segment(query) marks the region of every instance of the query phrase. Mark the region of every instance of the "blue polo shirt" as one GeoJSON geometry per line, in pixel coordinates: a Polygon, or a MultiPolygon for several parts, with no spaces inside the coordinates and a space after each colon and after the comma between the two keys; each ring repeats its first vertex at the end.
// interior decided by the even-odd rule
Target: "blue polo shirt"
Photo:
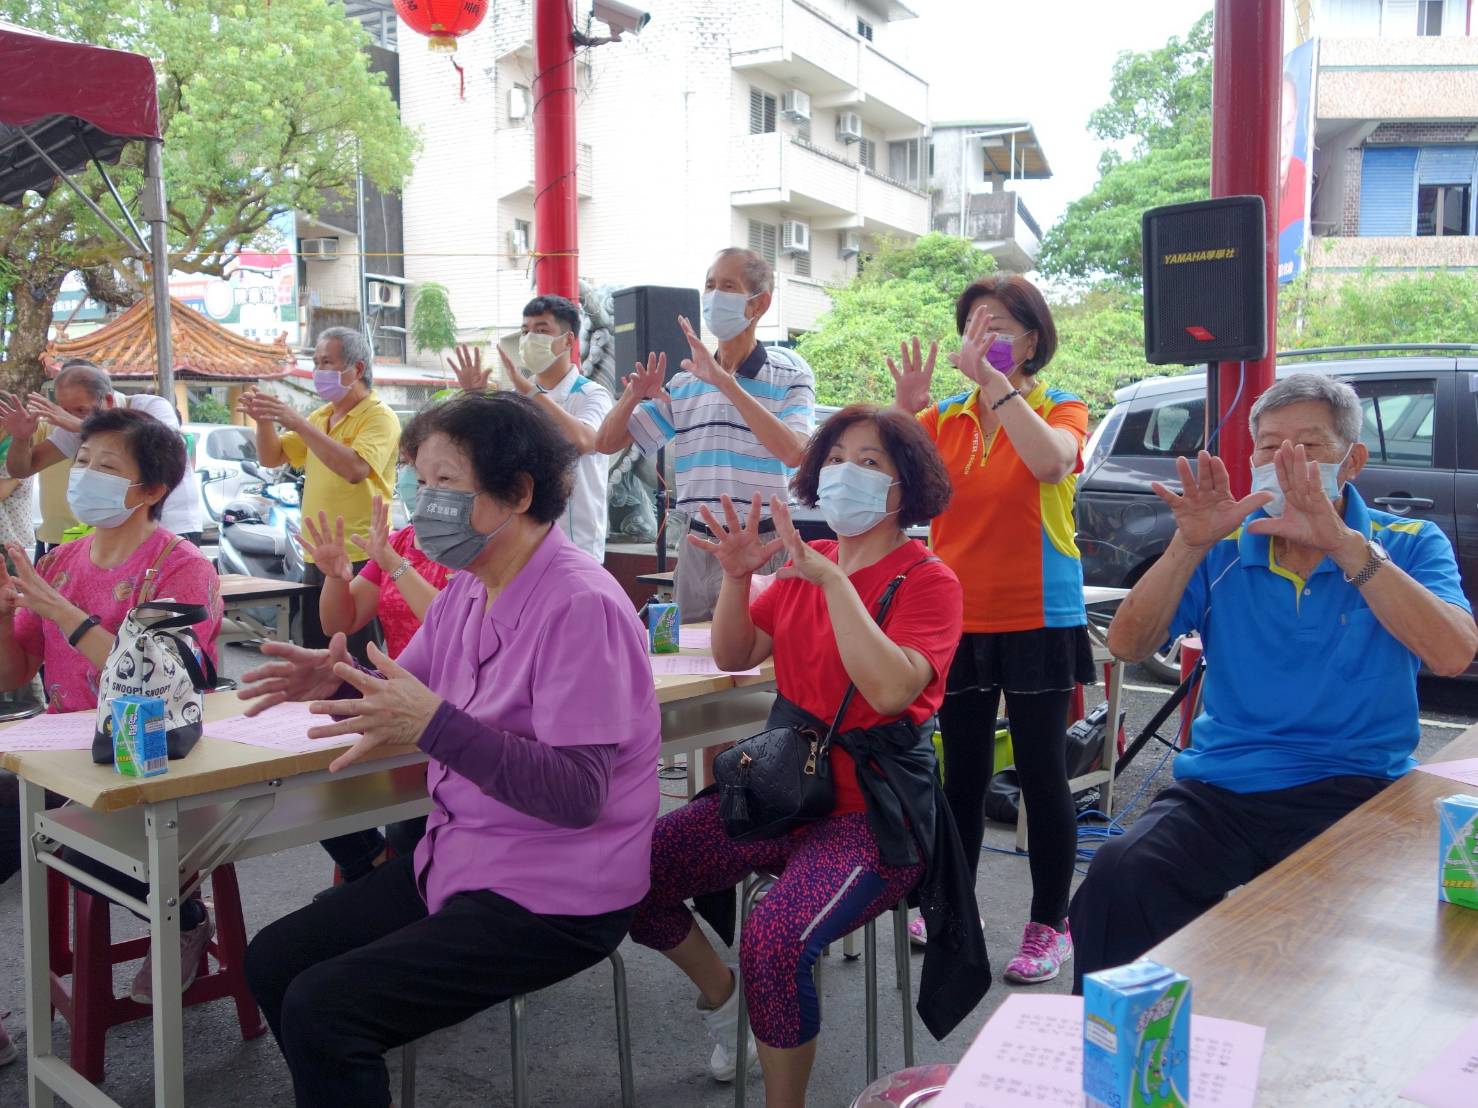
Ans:
{"type": "MultiPolygon", "coordinates": [[[[1171,637],[1199,631],[1207,663],[1202,712],[1193,723],[1192,747],[1174,760],[1176,778],[1201,780],[1238,793],[1272,791],[1345,774],[1394,779],[1412,768],[1419,731],[1416,679],[1420,659],[1387,631],[1331,558],[1325,558],[1305,581],[1273,562],[1271,538],[1238,529],[1211,549],[1190,580],[1171,625],[1171,637]]],[[[1368,509],[1352,485],[1345,485],[1345,523],[1385,546],[1393,563],[1442,600],[1470,612],[1450,542],[1435,524],[1368,509]]],[[[1248,521],[1266,516],[1260,509],[1248,521]]]]}

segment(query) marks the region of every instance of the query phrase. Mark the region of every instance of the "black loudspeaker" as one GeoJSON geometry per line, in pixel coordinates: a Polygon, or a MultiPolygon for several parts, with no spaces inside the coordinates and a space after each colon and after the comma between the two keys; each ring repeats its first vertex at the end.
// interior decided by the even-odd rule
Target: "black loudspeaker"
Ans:
{"type": "Polygon", "coordinates": [[[1267,352],[1266,301],[1266,229],[1264,205],[1261,196],[1238,196],[1160,207],[1142,213],[1145,357],[1152,364],[1190,364],[1261,359],[1267,352]]]}
{"type": "Polygon", "coordinates": [[[655,286],[634,286],[618,290],[613,297],[615,314],[614,345],[617,381],[622,381],[632,373],[635,362],[645,362],[649,353],[665,353],[667,357],[667,380],[680,370],[680,363],[689,356],[689,346],[678,324],[678,315],[685,315],[696,331],[701,329],[701,305],[698,291],[690,288],[655,286]]]}

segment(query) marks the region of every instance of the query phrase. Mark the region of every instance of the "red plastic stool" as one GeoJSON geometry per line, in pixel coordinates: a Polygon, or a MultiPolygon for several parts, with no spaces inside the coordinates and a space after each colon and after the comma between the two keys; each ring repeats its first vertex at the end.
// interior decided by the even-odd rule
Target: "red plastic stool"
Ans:
{"type": "MultiPolygon", "coordinates": [[[[1180,749],[1188,749],[1191,744],[1191,725],[1199,711],[1201,694],[1201,683],[1205,674],[1189,691],[1179,709],[1180,719],[1176,742],[1180,749]]],[[[1190,676],[1201,658],[1202,644],[1198,636],[1191,634],[1182,638],[1179,655],[1181,680],[1183,684],[1190,676]]]]}
{"type": "MultiPolygon", "coordinates": [[[[148,936],[112,943],[109,901],[100,895],[70,886],[62,875],[48,869],[48,905],[50,914],[51,1000],[54,1011],[62,1015],[71,1029],[70,1065],[93,1084],[103,1081],[107,1029],[152,1016],[152,1007],[113,994],[113,966],[145,957],[151,943],[148,936]],[[74,924],[73,947],[67,944],[69,906],[74,924]],[[62,978],[72,976],[70,990],[62,978]]],[[[194,982],[181,998],[184,1007],[230,997],[235,1001],[243,1040],[254,1039],[266,1031],[244,973],[246,938],[238,885],[233,865],[223,863],[210,874],[217,930],[194,982]],[[209,956],[215,958],[216,970],[209,970],[209,956]]]]}

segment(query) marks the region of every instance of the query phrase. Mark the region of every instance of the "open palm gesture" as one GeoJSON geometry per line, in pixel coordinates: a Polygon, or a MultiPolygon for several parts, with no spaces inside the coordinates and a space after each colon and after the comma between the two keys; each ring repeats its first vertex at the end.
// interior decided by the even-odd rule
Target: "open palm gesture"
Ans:
{"type": "Polygon", "coordinates": [[[305,553],[314,563],[326,578],[338,578],[348,582],[353,580],[354,574],[352,562],[347,553],[344,518],[340,515],[331,529],[326,512],[319,511],[317,528],[311,516],[303,515],[300,539],[305,553]]]}
{"type": "Polygon", "coordinates": [[[726,370],[719,364],[710,350],[705,346],[687,318],[680,315],[677,320],[690,348],[690,357],[681,361],[681,368],[689,372],[700,381],[716,386],[725,378],[733,377],[732,373],[726,370]]]}
{"type": "MultiPolygon", "coordinates": [[[[371,520],[368,535],[354,534],[350,536],[350,542],[362,548],[368,557],[383,568],[387,562],[399,563],[400,557],[391,546],[391,530],[389,505],[377,494],[372,500],[371,520]]],[[[342,536],[342,518],[338,535],[342,536]]]]}
{"type": "Polygon", "coordinates": [[[838,563],[826,557],[805,542],[791,520],[787,504],[777,496],[773,496],[771,502],[772,514],[780,540],[791,559],[790,563],[777,570],[776,579],[800,578],[820,587],[842,572],[838,563]]]}
{"type": "Polygon", "coordinates": [[[459,344],[455,349],[455,358],[448,358],[447,362],[454,374],[459,385],[465,392],[479,394],[488,391],[492,370],[483,368],[481,349],[459,344]]]}
{"type": "Polygon", "coordinates": [[[1250,524],[1248,530],[1253,533],[1280,537],[1290,542],[1328,552],[1333,552],[1350,532],[1336,507],[1323,488],[1317,463],[1308,459],[1304,446],[1284,442],[1275,454],[1276,471],[1280,486],[1284,492],[1284,510],[1279,516],[1260,519],[1250,524]]]}
{"type": "Polygon", "coordinates": [[[671,401],[664,387],[667,367],[667,358],[665,353],[649,353],[645,367],[641,362],[635,363],[635,372],[626,378],[624,384],[626,394],[631,395],[638,400],[652,400],[661,399],[671,401]]]}
{"type": "Polygon", "coordinates": [[[1239,500],[1232,496],[1228,474],[1224,461],[1202,449],[1198,456],[1195,471],[1186,457],[1176,457],[1176,465],[1184,491],[1179,495],[1160,482],[1151,482],[1151,488],[1170,507],[1183,541],[1192,548],[1203,549],[1209,547],[1229,534],[1250,514],[1273,500],[1273,493],[1256,491],[1239,500]]]}
{"type": "Polygon", "coordinates": [[[341,632],[334,635],[327,650],[314,650],[283,642],[265,641],[260,651],[271,660],[243,675],[237,698],[251,702],[244,714],[250,717],[284,702],[301,702],[325,699],[334,695],[344,681],[336,671],[336,666],[350,662],[346,636],[341,632]]]}
{"type": "Polygon", "coordinates": [[[15,439],[28,441],[33,438],[40,424],[39,418],[27,408],[26,403],[18,396],[12,393],[0,393],[0,421],[8,433],[15,439]]]}
{"type": "Polygon", "coordinates": [[[757,491],[752,497],[748,519],[742,524],[731,499],[726,493],[720,497],[726,523],[721,524],[706,505],[700,508],[700,513],[716,540],[711,541],[690,533],[687,540],[692,546],[712,554],[719,562],[726,576],[736,579],[749,577],[764,566],[780,549],[782,544],[779,538],[766,542],[760,535],[761,497],[757,491]]]}
{"type": "Polygon", "coordinates": [[[927,407],[930,401],[930,389],[938,351],[938,340],[931,341],[926,357],[922,353],[920,339],[915,335],[910,343],[900,343],[898,365],[890,356],[885,361],[895,384],[895,403],[898,408],[915,414],[927,407]]]}

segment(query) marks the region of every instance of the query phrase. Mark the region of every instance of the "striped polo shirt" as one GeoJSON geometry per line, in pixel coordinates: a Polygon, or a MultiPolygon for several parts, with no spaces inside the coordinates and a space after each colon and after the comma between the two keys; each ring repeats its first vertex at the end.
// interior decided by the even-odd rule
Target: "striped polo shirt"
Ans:
{"type": "MultiPolygon", "coordinates": [[[[666,387],[671,400],[646,400],[633,411],[628,429],[638,447],[649,455],[669,443],[673,443],[678,510],[692,516],[703,504],[719,512],[721,495],[728,494],[737,504],[748,504],[754,492],[760,492],[766,517],[771,494],[787,498],[791,470],[771,454],[719,389],[683,370],[672,377],[666,387]]],[[[790,429],[807,436],[814,430],[814,379],[808,364],[791,350],[757,345],[735,373],[741,387],[790,429]]]]}

